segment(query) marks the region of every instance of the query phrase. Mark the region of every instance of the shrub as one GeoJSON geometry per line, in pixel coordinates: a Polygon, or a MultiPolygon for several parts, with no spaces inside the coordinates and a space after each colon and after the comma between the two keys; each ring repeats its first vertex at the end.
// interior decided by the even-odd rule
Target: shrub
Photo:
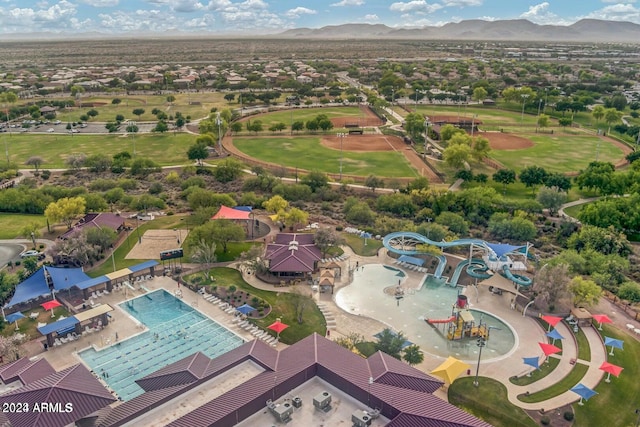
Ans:
{"type": "Polygon", "coordinates": [[[569,411],[565,411],[563,415],[564,419],[568,421],[572,421],[574,419],[574,415],[573,412],[569,411]]]}
{"type": "Polygon", "coordinates": [[[43,170],[41,174],[42,179],[47,180],[49,179],[51,175],[51,171],[47,170],[43,170]]]}
{"type": "Polygon", "coordinates": [[[551,420],[550,419],[548,416],[543,416],[540,421],[542,425],[549,425],[551,420]]]}

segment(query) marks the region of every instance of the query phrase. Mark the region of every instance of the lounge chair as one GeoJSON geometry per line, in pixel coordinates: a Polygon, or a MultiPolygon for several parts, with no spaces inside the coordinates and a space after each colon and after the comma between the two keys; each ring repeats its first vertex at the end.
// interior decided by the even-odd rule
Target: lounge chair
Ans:
{"type": "Polygon", "coordinates": [[[103,292],[104,295],[108,295],[109,293],[109,292],[106,288],[103,292]]]}
{"type": "Polygon", "coordinates": [[[54,346],[58,346],[63,344],[62,343],[59,338],[55,338],[54,342],[54,346]]]}
{"type": "Polygon", "coordinates": [[[39,313],[37,312],[31,312],[30,314],[30,318],[33,319],[37,319],[39,315],[39,313]]]}
{"type": "Polygon", "coordinates": [[[39,328],[43,327],[47,325],[47,323],[41,322],[40,321],[37,325],[38,329],[39,328]]]}
{"type": "Polygon", "coordinates": [[[276,347],[278,343],[278,342],[279,341],[277,337],[270,345],[273,347],[276,347]]]}
{"type": "Polygon", "coordinates": [[[96,299],[97,299],[98,296],[94,290],[91,295],[91,298],[96,299]]]}

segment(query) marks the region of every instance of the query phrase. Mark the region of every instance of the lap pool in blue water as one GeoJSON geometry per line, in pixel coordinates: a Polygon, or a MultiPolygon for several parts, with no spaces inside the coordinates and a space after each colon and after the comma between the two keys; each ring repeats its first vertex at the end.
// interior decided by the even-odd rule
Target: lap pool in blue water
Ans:
{"type": "Polygon", "coordinates": [[[121,308],[147,327],[148,331],[100,350],[89,349],[80,352],[79,356],[97,375],[101,375],[111,388],[123,400],[129,400],[144,392],[134,381],[199,351],[212,359],[243,344],[243,339],[231,331],[199,312],[164,290],[158,290],[118,304],[121,308]]]}

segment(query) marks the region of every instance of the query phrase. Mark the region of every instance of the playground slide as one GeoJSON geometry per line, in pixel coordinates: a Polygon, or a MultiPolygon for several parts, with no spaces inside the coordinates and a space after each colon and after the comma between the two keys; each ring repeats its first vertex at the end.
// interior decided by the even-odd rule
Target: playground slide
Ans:
{"type": "Polygon", "coordinates": [[[434,272],[434,277],[438,279],[440,279],[441,278],[447,263],[446,257],[443,255],[438,255],[437,257],[439,261],[439,263],[434,272]]]}
{"type": "Polygon", "coordinates": [[[489,269],[485,262],[479,259],[473,259],[469,266],[468,266],[466,270],[468,275],[471,277],[483,280],[491,277],[491,275],[487,272],[489,269]]]}
{"type": "Polygon", "coordinates": [[[504,276],[518,285],[527,287],[531,285],[532,284],[532,280],[528,277],[511,273],[511,272],[507,265],[503,265],[503,274],[504,276]]]}
{"type": "Polygon", "coordinates": [[[451,316],[450,318],[444,319],[425,319],[426,322],[430,324],[438,324],[454,322],[456,320],[456,316],[451,316]]]}

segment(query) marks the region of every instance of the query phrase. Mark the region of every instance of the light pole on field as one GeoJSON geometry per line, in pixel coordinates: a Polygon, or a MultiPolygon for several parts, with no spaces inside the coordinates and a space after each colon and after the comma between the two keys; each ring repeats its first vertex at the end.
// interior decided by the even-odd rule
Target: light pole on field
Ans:
{"type": "Polygon", "coordinates": [[[339,176],[340,180],[342,180],[343,164],[343,138],[347,136],[347,134],[345,133],[338,133],[337,135],[340,139],[340,157],[339,176]]]}
{"type": "Polygon", "coordinates": [[[528,94],[523,94],[521,95],[523,102],[521,120],[521,125],[523,125],[524,115],[525,104],[527,99],[528,99],[530,95],[528,94]]]}

